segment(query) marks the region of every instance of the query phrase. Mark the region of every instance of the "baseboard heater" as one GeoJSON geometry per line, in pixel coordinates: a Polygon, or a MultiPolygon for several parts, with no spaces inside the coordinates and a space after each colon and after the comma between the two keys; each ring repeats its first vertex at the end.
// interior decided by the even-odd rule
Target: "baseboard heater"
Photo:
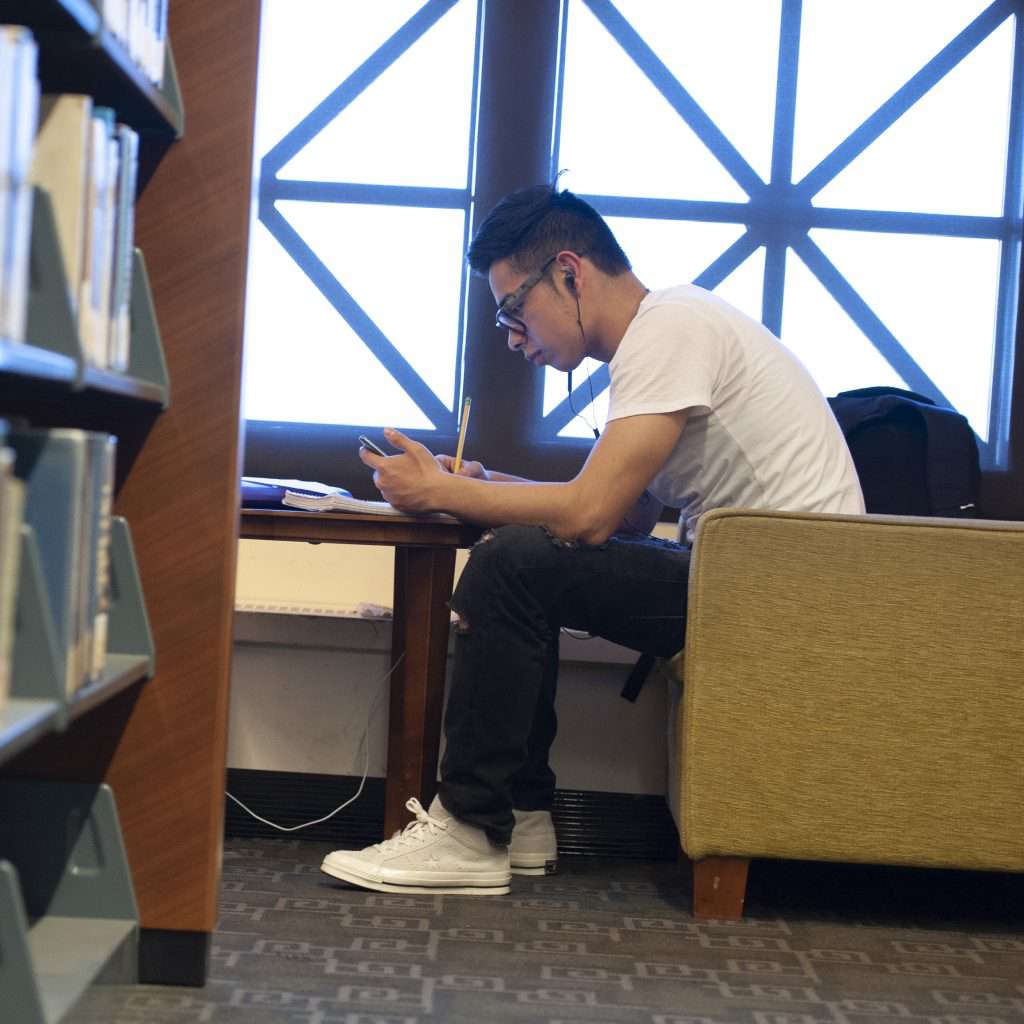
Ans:
{"type": "MultiPolygon", "coordinates": [[[[676,860],[679,856],[679,837],[663,796],[572,790],[557,790],[552,811],[561,854],[651,860],[676,860]]],[[[227,790],[262,817],[287,827],[320,818],[358,792],[358,777],[232,768],[227,771],[227,790]]],[[[384,779],[368,778],[358,799],[330,820],[293,832],[281,832],[256,820],[231,800],[226,801],[225,837],[286,838],[335,843],[341,848],[356,848],[380,841],[383,836],[384,779]]]]}

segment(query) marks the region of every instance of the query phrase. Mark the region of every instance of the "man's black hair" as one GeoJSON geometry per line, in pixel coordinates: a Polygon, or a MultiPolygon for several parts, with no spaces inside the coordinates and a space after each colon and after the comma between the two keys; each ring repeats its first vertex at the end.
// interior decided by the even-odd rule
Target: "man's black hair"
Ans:
{"type": "Polygon", "coordinates": [[[564,249],[586,256],[602,271],[614,276],[630,270],[631,264],[606,223],[593,207],[568,190],[557,191],[552,185],[537,185],[512,192],[500,201],[484,219],[467,252],[467,259],[474,273],[485,276],[493,263],[508,257],[518,270],[531,271],[541,266],[545,260],[564,249]]]}

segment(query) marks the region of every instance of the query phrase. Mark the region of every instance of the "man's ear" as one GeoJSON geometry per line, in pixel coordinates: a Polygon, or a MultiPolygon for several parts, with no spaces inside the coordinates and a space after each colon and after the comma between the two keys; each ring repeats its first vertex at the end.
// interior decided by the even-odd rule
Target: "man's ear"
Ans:
{"type": "Polygon", "coordinates": [[[559,269],[562,273],[564,282],[569,293],[575,296],[577,292],[577,278],[579,274],[581,259],[579,255],[571,250],[564,250],[557,255],[559,269]]]}

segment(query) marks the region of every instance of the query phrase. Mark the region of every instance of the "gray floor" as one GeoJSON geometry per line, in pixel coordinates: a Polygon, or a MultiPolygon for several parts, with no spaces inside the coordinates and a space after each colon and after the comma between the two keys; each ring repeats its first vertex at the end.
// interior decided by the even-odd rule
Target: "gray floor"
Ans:
{"type": "Polygon", "coordinates": [[[688,873],[677,863],[563,858],[559,876],[514,879],[510,896],[491,898],[381,895],[346,887],[319,873],[318,865],[329,846],[311,842],[244,839],[226,844],[222,902],[209,983],[202,989],[94,987],[67,1019],[68,1024],[410,1024],[425,1022],[510,1022],[652,1024],[864,1024],[874,1020],[912,1024],[1020,1024],[1024,1019],[1024,877],[757,861],[752,867],[747,916],[741,923],[695,922],[690,913],[688,873]]]}

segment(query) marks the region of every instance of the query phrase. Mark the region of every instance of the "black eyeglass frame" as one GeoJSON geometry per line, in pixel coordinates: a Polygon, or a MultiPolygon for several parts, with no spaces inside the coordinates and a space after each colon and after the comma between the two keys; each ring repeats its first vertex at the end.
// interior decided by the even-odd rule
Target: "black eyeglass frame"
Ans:
{"type": "Polygon", "coordinates": [[[519,333],[526,333],[526,324],[511,312],[521,305],[526,295],[534,286],[538,284],[557,257],[556,252],[546,260],[539,269],[528,276],[518,288],[503,299],[496,310],[495,325],[500,330],[509,330],[519,333]]]}

